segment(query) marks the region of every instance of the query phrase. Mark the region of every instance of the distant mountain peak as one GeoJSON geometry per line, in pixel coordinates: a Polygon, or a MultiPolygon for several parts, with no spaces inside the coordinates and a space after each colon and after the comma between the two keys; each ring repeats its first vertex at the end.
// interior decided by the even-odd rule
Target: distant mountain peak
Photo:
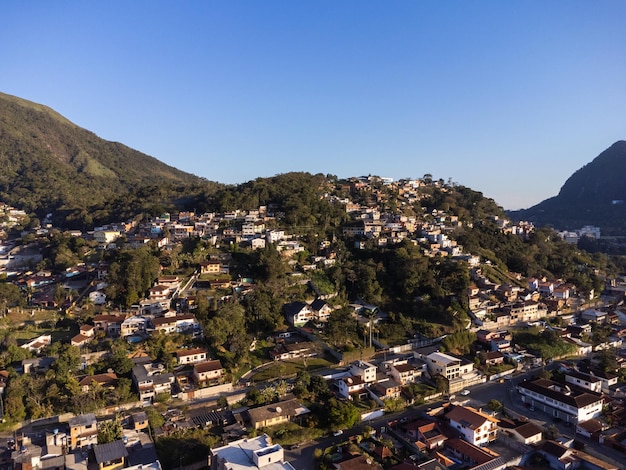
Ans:
{"type": "Polygon", "coordinates": [[[514,219],[526,219],[534,222],[539,225],[549,225],[563,229],[570,229],[579,228],[585,225],[594,225],[602,227],[619,228],[626,228],[626,205],[622,202],[626,200],[626,185],[623,178],[626,173],[626,140],[620,140],[610,146],[590,162],[572,174],[564,183],[557,196],[548,199],[528,209],[508,213],[514,219]]]}

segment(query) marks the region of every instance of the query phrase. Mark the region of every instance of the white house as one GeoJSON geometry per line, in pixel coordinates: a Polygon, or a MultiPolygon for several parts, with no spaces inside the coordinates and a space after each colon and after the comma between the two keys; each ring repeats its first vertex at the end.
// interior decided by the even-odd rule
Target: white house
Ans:
{"type": "Polygon", "coordinates": [[[450,427],[461,433],[463,439],[472,444],[478,446],[484,446],[496,440],[499,420],[480,411],[470,407],[456,406],[447,413],[446,417],[449,421],[450,427]]]}
{"type": "Polygon", "coordinates": [[[368,383],[372,383],[376,381],[377,367],[370,363],[363,361],[358,361],[350,365],[349,371],[353,376],[357,376],[361,378],[364,382],[368,383]]]}
{"type": "Polygon", "coordinates": [[[95,305],[102,305],[106,304],[106,295],[101,291],[94,291],[89,293],[88,297],[90,301],[91,302],[95,305]]]}
{"type": "Polygon", "coordinates": [[[583,391],[545,379],[536,379],[522,382],[518,385],[518,390],[521,395],[522,401],[553,416],[575,424],[600,416],[604,401],[601,395],[590,391],[583,391]]]}
{"type": "Polygon", "coordinates": [[[361,377],[357,376],[350,376],[337,380],[336,383],[340,396],[344,398],[350,398],[354,394],[360,394],[364,392],[366,384],[361,377]]]}
{"type": "Polygon", "coordinates": [[[449,380],[457,378],[473,370],[473,363],[463,361],[459,358],[446,354],[438,352],[434,352],[425,357],[426,361],[429,370],[432,375],[440,374],[449,380]]]}
{"type": "Polygon", "coordinates": [[[121,324],[120,336],[125,337],[130,336],[136,334],[146,333],[150,325],[150,321],[148,318],[141,316],[130,316],[125,319],[121,324]]]}
{"type": "Polygon", "coordinates": [[[566,372],[565,377],[566,383],[581,387],[596,393],[602,393],[602,380],[596,376],[583,373],[573,370],[566,372]]]}
{"type": "Polygon", "coordinates": [[[182,365],[187,364],[192,364],[206,361],[208,358],[208,354],[206,350],[202,348],[193,348],[191,349],[181,349],[176,351],[177,360],[178,364],[182,365]]]}

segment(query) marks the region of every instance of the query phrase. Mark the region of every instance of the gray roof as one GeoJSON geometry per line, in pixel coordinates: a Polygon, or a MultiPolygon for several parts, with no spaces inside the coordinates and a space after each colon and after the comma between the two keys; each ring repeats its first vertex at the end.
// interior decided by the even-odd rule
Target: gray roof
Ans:
{"type": "Polygon", "coordinates": [[[131,446],[129,450],[128,455],[128,463],[130,466],[143,465],[148,465],[157,461],[158,458],[155,447],[152,443],[143,445],[142,443],[131,446]]]}
{"type": "Polygon", "coordinates": [[[63,455],[53,457],[44,459],[43,458],[40,462],[39,468],[43,470],[50,469],[55,470],[61,468],[65,468],[65,456],[63,455]]]}
{"type": "Polygon", "coordinates": [[[148,420],[148,417],[146,412],[140,411],[141,412],[136,412],[131,414],[131,416],[132,418],[135,423],[139,422],[143,422],[148,420]]]}
{"type": "Polygon", "coordinates": [[[87,413],[89,414],[79,415],[68,419],[68,423],[70,427],[79,426],[85,426],[90,425],[96,422],[95,413],[87,413]]]}
{"type": "Polygon", "coordinates": [[[173,383],[174,379],[174,375],[171,373],[165,373],[161,374],[158,374],[151,377],[155,385],[160,385],[169,383],[173,383]]]}
{"type": "Polygon", "coordinates": [[[124,445],[122,440],[117,440],[109,443],[95,445],[93,448],[96,461],[98,463],[110,462],[119,459],[128,457],[128,453],[124,445]]]}
{"type": "Polygon", "coordinates": [[[148,373],[143,365],[135,365],[132,370],[132,374],[136,381],[140,382],[143,381],[147,380],[149,376],[148,373]]]}
{"type": "Polygon", "coordinates": [[[194,423],[195,424],[202,427],[205,427],[218,424],[225,424],[226,420],[223,415],[219,412],[212,411],[208,411],[197,415],[192,418],[194,423]]]}

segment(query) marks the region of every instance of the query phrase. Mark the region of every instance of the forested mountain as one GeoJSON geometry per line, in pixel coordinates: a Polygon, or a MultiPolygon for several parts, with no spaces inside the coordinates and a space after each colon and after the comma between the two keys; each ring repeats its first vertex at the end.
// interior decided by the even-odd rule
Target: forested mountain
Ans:
{"type": "Polygon", "coordinates": [[[548,199],[528,209],[512,212],[508,215],[515,219],[531,221],[538,225],[550,225],[560,229],[575,229],[587,225],[600,226],[604,232],[618,231],[626,229],[626,186],[623,180],[623,175],[626,171],[626,141],[618,141],[604,151],[592,161],[578,170],[567,179],[557,196],[548,199]]]}
{"type": "Polygon", "coordinates": [[[202,179],[167,165],[154,158],[119,143],[104,140],[92,133],[75,125],[48,107],[9,95],[0,93],[0,184],[0,200],[29,212],[53,212],[59,210],[69,213],[92,210],[96,207],[147,185],[175,185],[201,183],[202,179]]]}

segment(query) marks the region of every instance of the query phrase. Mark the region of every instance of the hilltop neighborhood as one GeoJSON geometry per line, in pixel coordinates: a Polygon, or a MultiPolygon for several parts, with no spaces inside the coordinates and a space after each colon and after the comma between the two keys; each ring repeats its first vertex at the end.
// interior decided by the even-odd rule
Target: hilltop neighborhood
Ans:
{"type": "MultiPolygon", "coordinates": [[[[428,259],[445,260],[467,269],[468,286],[455,294],[454,302],[468,307],[462,331],[434,336],[417,333],[390,344],[379,332],[399,316],[361,298],[348,299],[315,275],[340,263],[337,240],[319,237],[314,254],[301,235],[281,227],[282,207],[268,205],[219,213],[163,212],[156,217],[108,224],[86,232],[70,230],[65,235],[84,244],[86,259],[59,272],[47,266],[39,240],[61,230],[46,222],[11,237],[27,214],[1,204],[3,239],[0,245],[0,274],[26,298],[25,304],[1,299],[3,329],[21,327],[19,339],[2,343],[4,367],[0,372],[3,416],[9,438],[1,458],[4,468],[134,470],[170,468],[253,469],[295,468],[289,461],[293,444],[279,429],[325,428],[313,437],[333,441],[307,465],[341,469],[494,469],[539,466],[557,469],[613,470],[614,455],[626,455],[626,404],[625,361],[626,309],[622,304],[626,281],[618,277],[603,278],[602,297],[595,287],[541,276],[527,278],[499,267],[483,252],[471,252],[457,241],[456,230],[473,222],[443,210],[408,215],[402,209],[425,197],[422,187],[446,193],[447,184],[427,178],[395,181],[371,176],[342,181],[338,191],[324,193],[327,202],[345,211],[346,220],[336,237],[356,251],[410,244],[428,259]],[[287,267],[288,282],[304,293],[280,304],[281,323],[269,336],[228,334],[218,345],[200,307],[208,302],[229,309],[256,297],[259,283],[237,259],[238,252],[261,252],[272,246],[287,267]],[[111,282],[118,268],[104,256],[122,249],[136,250],[150,246],[170,264],[160,264],[149,288],[130,305],[121,305],[112,297],[111,282]],[[73,398],[72,408],[58,415],[43,407],[38,416],[28,416],[9,389],[23,377],[59,377],[64,373],[73,398]],[[159,438],[205,430],[215,438],[203,458],[163,462],[157,451],[159,438]],[[170,255],[190,240],[203,240],[208,252],[188,261],[189,271],[174,272],[170,255]],[[241,350],[259,356],[258,364],[242,371],[231,358],[241,350]],[[342,440],[349,427],[383,419],[385,431],[370,429],[342,440]],[[328,332],[338,317],[361,336],[347,344],[347,332],[328,332]],[[473,391],[506,387],[508,403],[473,391]],[[324,428],[315,412],[321,396],[331,416],[324,428]],[[331,415],[333,410],[355,411],[355,419],[331,415]],[[604,446],[613,458],[597,457],[604,446]],[[558,354],[547,353],[545,347],[560,346],[558,354]]],[[[536,230],[531,223],[516,223],[489,213],[484,218],[501,233],[525,240],[536,230]]],[[[218,325],[234,329],[234,315],[218,325]]],[[[601,236],[587,226],[585,236],[601,236]]]]}

